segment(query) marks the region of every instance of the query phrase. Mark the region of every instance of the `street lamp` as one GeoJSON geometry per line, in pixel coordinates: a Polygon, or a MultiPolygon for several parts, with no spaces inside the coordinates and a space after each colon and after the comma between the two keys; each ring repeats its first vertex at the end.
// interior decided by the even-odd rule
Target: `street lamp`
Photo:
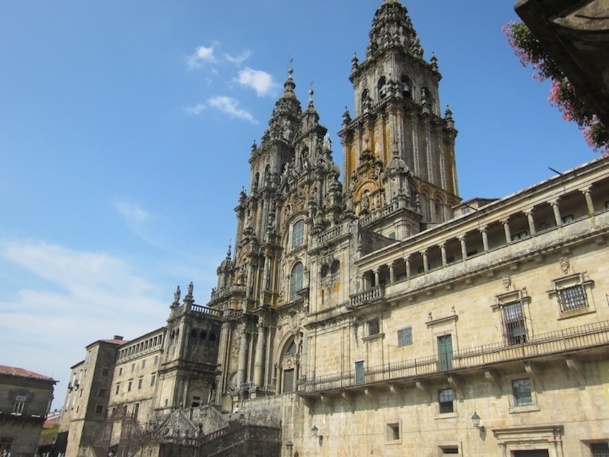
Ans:
{"type": "Polygon", "coordinates": [[[484,433],[485,429],[484,425],[481,424],[481,418],[475,411],[471,418],[472,422],[474,427],[480,430],[480,432],[484,433]]]}

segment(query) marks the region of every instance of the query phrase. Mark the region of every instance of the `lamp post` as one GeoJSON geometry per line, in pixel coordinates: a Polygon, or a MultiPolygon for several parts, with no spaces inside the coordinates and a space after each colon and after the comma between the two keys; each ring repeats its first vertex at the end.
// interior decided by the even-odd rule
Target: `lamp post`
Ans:
{"type": "Polygon", "coordinates": [[[481,418],[475,411],[471,418],[472,422],[474,427],[480,430],[481,434],[485,432],[485,428],[484,425],[481,424],[481,418]]]}

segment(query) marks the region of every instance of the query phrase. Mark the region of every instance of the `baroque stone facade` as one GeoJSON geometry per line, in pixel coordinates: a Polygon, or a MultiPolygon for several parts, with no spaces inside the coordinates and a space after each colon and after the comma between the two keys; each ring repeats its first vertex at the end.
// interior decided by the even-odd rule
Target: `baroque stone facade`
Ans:
{"type": "MultiPolygon", "coordinates": [[[[438,60],[427,59],[405,8],[398,0],[384,0],[375,14],[364,61],[353,57],[351,77],[355,102],[353,113],[345,111],[341,133],[343,170],[334,162],[332,145],[316,111],[312,90],[304,110],[296,96],[294,76],[291,69],[261,142],[250,149],[251,183],[237,199],[235,244],[217,270],[218,281],[206,306],[173,303],[168,326],[119,346],[108,406],[115,413],[126,410],[149,430],[149,448],[133,448],[134,452],[180,455],[184,446],[214,455],[351,456],[417,456],[462,455],[527,457],[603,456],[609,452],[609,279],[609,158],[602,158],[501,199],[477,198],[463,203],[459,197],[454,144],[457,133],[450,110],[440,111],[438,60]],[[199,342],[213,331],[217,345],[199,342]],[[242,447],[227,448],[230,437],[242,447]],[[258,438],[267,425],[267,441],[258,438]],[[247,439],[258,444],[245,451],[247,439]],[[146,388],[137,395],[140,378],[146,388]]],[[[123,434],[115,430],[99,449],[115,447],[123,434]]]]}

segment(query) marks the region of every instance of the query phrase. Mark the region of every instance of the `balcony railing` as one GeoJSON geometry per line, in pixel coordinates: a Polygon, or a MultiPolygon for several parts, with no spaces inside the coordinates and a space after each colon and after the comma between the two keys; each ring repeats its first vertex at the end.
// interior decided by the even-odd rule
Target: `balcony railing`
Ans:
{"type": "Polygon", "coordinates": [[[385,293],[385,288],[383,285],[379,285],[358,293],[350,296],[350,302],[349,307],[356,308],[360,306],[380,299],[384,297],[385,293]]]}
{"type": "Polygon", "coordinates": [[[503,343],[485,345],[454,352],[450,364],[441,363],[436,356],[417,358],[368,367],[365,371],[363,381],[356,382],[355,371],[317,376],[311,380],[306,380],[300,383],[300,392],[318,392],[335,390],[362,385],[415,378],[446,372],[488,366],[518,360],[525,360],[538,357],[554,355],[609,345],[609,321],[595,323],[551,332],[539,335],[522,344],[510,345],[503,343]]]}
{"type": "Polygon", "coordinates": [[[342,225],[337,225],[317,235],[313,236],[311,246],[311,250],[322,246],[338,238],[342,235],[347,232],[347,228],[345,224],[340,224],[342,225]]]}

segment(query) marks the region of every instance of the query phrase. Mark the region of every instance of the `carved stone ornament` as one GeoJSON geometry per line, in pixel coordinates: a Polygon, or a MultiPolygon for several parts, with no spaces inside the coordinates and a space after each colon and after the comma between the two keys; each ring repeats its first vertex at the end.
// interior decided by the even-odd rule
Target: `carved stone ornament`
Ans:
{"type": "Polygon", "coordinates": [[[503,285],[506,290],[509,290],[512,284],[511,276],[509,275],[504,275],[502,279],[503,285]]]}
{"type": "Polygon", "coordinates": [[[559,261],[560,263],[560,267],[563,273],[563,274],[567,274],[569,270],[570,266],[570,263],[568,258],[566,257],[561,257],[559,261]]]}

